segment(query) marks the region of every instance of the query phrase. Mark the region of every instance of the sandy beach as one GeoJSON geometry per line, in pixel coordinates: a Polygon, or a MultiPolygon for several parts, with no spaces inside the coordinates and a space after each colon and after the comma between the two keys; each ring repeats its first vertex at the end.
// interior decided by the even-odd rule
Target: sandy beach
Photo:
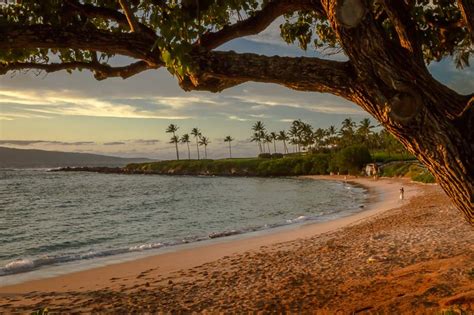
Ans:
{"type": "MultiPolygon", "coordinates": [[[[221,312],[311,312],[324,314],[373,312],[394,313],[429,313],[446,310],[474,312],[474,232],[438,186],[411,183],[404,179],[389,179],[349,178],[350,183],[366,186],[370,193],[370,202],[363,212],[328,222],[311,224],[236,240],[223,239],[214,244],[198,244],[188,248],[131,261],[64,275],[58,277],[31,281],[15,285],[0,287],[0,309],[5,313],[33,311],[47,306],[50,311],[65,312],[181,312],[198,311],[221,312]],[[401,185],[405,188],[405,200],[400,202],[398,195],[401,185]]],[[[335,176],[319,176],[315,179],[344,180],[335,176]]]]}

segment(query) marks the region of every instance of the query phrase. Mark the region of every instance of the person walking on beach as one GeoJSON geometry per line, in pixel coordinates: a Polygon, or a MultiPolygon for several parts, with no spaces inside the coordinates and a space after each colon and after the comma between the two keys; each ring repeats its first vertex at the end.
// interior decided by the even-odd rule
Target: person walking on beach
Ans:
{"type": "Polygon", "coordinates": [[[400,200],[403,200],[404,198],[404,189],[402,186],[400,189],[400,200]]]}

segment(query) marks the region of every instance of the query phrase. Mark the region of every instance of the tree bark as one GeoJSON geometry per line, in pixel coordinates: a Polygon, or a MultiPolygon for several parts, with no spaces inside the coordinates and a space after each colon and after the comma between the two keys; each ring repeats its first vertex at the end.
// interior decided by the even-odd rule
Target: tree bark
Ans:
{"type": "Polygon", "coordinates": [[[326,0],[325,6],[332,25],[335,30],[352,65],[357,80],[353,82],[352,91],[346,97],[359,105],[377,119],[417,157],[434,175],[441,186],[464,215],[470,224],[474,226],[474,209],[473,205],[474,193],[474,115],[472,95],[462,96],[438,82],[431,76],[425,66],[420,64],[415,56],[386,38],[368,10],[360,15],[361,19],[349,27],[340,20],[345,17],[338,12],[342,3],[365,6],[365,0],[326,0]]]}

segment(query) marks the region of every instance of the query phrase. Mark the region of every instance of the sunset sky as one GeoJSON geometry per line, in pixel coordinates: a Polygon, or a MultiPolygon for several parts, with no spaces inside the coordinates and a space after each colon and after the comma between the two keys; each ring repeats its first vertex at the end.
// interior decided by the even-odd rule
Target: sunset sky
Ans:
{"type": "MultiPolygon", "coordinates": [[[[236,139],[233,150],[234,156],[248,156],[257,154],[257,146],[249,141],[251,124],[261,119],[270,131],[286,130],[293,119],[300,119],[317,127],[326,128],[332,125],[339,127],[341,121],[350,115],[357,122],[369,115],[357,106],[342,99],[328,94],[298,92],[272,84],[246,83],[217,94],[206,92],[185,92],[180,89],[175,79],[164,69],[145,72],[125,80],[115,78],[97,82],[88,71],[75,72],[71,75],[64,72],[47,74],[31,71],[25,74],[10,74],[0,77],[0,146],[80,152],[87,152],[130,157],[146,157],[158,159],[174,158],[174,147],[168,143],[170,135],[165,133],[166,126],[173,122],[180,127],[178,134],[189,133],[192,127],[199,127],[205,136],[210,137],[209,156],[213,158],[226,157],[227,146],[222,139],[228,134],[236,139]]],[[[310,56],[317,54],[303,51],[280,41],[277,22],[261,35],[235,40],[219,49],[241,52],[254,52],[267,55],[310,56]]],[[[472,69],[456,70],[451,59],[430,66],[430,71],[436,78],[461,93],[474,93],[474,73],[472,69]]],[[[340,54],[330,58],[345,59],[340,54]]],[[[183,154],[186,146],[182,146],[183,154]]]]}

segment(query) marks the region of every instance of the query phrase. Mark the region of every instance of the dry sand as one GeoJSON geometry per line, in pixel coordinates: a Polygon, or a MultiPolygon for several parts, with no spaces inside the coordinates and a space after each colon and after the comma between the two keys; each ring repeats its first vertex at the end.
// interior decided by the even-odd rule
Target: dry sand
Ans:
{"type": "MultiPolygon", "coordinates": [[[[0,310],[5,313],[32,311],[43,307],[60,312],[104,312],[119,313],[168,311],[177,312],[199,311],[238,312],[262,311],[266,312],[357,313],[361,312],[406,313],[431,313],[444,310],[474,312],[474,233],[437,185],[412,184],[402,179],[373,179],[360,178],[349,181],[368,187],[373,199],[368,210],[352,216],[324,223],[313,224],[245,239],[228,241],[224,239],[217,244],[203,245],[132,261],[69,274],[54,278],[31,281],[19,285],[0,287],[0,310]],[[398,198],[398,190],[403,184],[407,200],[401,202],[398,198]]],[[[332,176],[319,179],[343,179],[332,176]]]]}

